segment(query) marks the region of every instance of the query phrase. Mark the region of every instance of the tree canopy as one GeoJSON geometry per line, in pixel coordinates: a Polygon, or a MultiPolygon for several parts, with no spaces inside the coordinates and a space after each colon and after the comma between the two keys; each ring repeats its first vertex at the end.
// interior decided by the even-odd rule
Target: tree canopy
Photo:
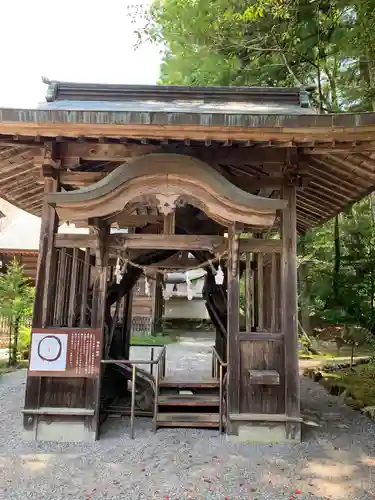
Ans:
{"type": "Polygon", "coordinates": [[[243,0],[154,0],[146,16],[147,21],[140,35],[141,40],[147,38],[161,45],[164,53],[159,83],[189,85],[227,85],[288,86],[317,85],[316,104],[323,110],[332,112],[351,109],[370,110],[375,96],[375,48],[375,0],[353,0],[348,3],[340,0],[254,0],[250,2],[243,0]]]}
{"type": "MultiPolygon", "coordinates": [[[[294,87],[315,86],[314,103],[322,112],[375,111],[375,0],[262,0],[155,0],[144,13],[145,24],[139,35],[141,41],[147,39],[159,44],[163,52],[160,76],[160,84],[201,85],[240,85],[294,87]]],[[[328,323],[358,324],[375,332],[375,198],[370,196],[330,221],[299,238],[300,311],[302,316],[328,323]]]]}

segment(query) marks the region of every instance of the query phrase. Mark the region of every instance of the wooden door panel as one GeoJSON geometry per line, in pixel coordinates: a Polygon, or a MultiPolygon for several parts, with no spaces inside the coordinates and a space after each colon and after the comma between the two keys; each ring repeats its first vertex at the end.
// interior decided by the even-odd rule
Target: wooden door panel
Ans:
{"type": "Polygon", "coordinates": [[[239,339],[240,361],[240,413],[271,414],[281,414],[285,412],[285,390],[284,357],[284,344],[282,335],[265,333],[261,334],[241,334],[239,339]],[[263,385],[259,380],[255,382],[251,377],[249,371],[257,372],[260,376],[260,381],[263,371],[265,383],[263,385]],[[279,383],[275,383],[277,377],[273,377],[275,380],[271,381],[270,373],[278,374],[279,383]]]}

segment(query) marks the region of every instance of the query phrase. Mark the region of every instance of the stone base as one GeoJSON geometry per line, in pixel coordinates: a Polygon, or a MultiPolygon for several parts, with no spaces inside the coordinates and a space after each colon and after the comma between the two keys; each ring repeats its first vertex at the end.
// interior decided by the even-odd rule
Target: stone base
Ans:
{"type": "Polygon", "coordinates": [[[301,426],[300,422],[272,423],[274,422],[258,422],[238,421],[236,422],[231,422],[227,434],[227,440],[231,442],[242,443],[266,444],[289,443],[299,443],[301,440],[301,426]]]}
{"type": "Polygon", "coordinates": [[[40,417],[34,417],[32,422],[25,426],[22,433],[22,439],[30,441],[43,441],[66,442],[92,442],[96,440],[96,433],[92,431],[90,427],[86,425],[85,421],[83,419],[77,420],[77,419],[46,420],[40,417]]]}

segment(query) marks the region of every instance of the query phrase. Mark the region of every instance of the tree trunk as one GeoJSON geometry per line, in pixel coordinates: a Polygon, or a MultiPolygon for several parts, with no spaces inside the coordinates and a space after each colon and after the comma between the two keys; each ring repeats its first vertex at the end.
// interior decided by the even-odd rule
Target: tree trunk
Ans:
{"type": "MultiPolygon", "coordinates": [[[[299,290],[298,290],[301,325],[303,329],[308,335],[311,334],[311,330],[310,311],[310,293],[308,279],[308,262],[303,262],[299,264],[298,271],[298,278],[299,290]]],[[[306,252],[304,236],[301,234],[300,241],[300,249],[303,257],[306,252]]]]}

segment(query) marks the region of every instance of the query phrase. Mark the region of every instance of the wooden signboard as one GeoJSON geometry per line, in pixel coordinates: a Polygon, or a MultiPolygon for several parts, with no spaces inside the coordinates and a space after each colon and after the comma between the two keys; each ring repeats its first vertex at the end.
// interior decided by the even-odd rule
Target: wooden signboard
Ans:
{"type": "Polygon", "coordinates": [[[36,328],[32,330],[31,339],[31,346],[28,376],[59,377],[73,377],[94,378],[98,377],[100,372],[101,350],[101,329],[66,328],[50,329],[40,329],[36,328]]]}

